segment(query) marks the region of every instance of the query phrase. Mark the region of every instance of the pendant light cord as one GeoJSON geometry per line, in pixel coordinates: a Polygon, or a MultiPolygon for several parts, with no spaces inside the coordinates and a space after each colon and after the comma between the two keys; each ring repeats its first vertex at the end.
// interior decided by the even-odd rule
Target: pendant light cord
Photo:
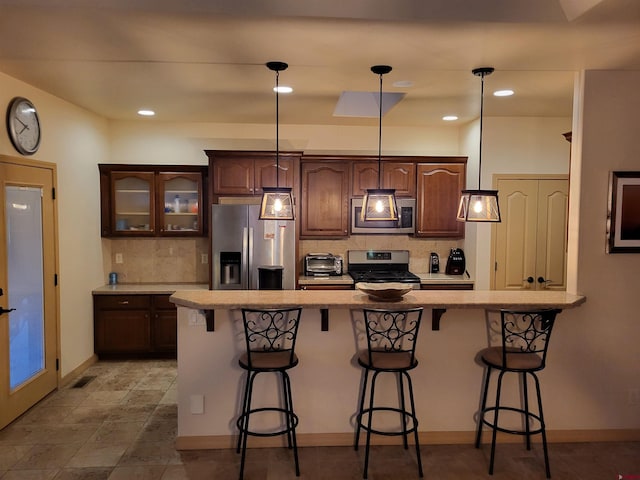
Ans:
{"type": "Polygon", "coordinates": [[[276,71],[276,132],[276,188],[279,188],[279,71],[276,71]]]}
{"type": "Polygon", "coordinates": [[[483,120],[484,98],[484,85],[485,73],[481,73],[481,98],[480,121],[480,133],[479,151],[478,172],[478,189],[481,190],[481,173],[483,141],[483,120]]]}
{"type": "Polygon", "coordinates": [[[381,187],[381,148],[382,126],[382,115],[383,107],[382,109],[383,93],[383,74],[379,74],[380,79],[379,100],[379,130],[378,153],[378,189],[382,188],[381,187]]]}

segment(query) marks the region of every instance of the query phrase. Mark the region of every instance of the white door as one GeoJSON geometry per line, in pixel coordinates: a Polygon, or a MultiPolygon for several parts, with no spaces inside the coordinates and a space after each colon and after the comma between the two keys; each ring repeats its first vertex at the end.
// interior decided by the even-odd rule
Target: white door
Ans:
{"type": "Polygon", "coordinates": [[[4,427],[58,386],[57,361],[57,319],[55,210],[53,195],[55,172],[52,166],[31,162],[22,165],[18,160],[0,156],[0,308],[0,405],[0,429],[4,427]]]}
{"type": "Polygon", "coordinates": [[[499,178],[497,183],[500,199],[502,223],[494,225],[493,237],[494,257],[493,288],[497,290],[566,290],[566,280],[567,215],[568,211],[568,178],[499,178]]]}

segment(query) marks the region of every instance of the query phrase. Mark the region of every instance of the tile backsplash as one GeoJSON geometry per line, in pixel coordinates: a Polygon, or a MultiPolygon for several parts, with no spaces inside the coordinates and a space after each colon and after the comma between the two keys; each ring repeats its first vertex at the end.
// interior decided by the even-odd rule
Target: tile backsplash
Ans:
{"type": "Polygon", "coordinates": [[[118,283],[209,283],[209,256],[208,238],[157,238],[113,239],[110,246],[111,266],[111,271],[118,273],[118,283]],[[118,255],[122,255],[122,263],[115,263],[118,255]],[[204,254],[208,263],[202,263],[204,254]]]}
{"type": "MultiPolygon", "coordinates": [[[[208,238],[133,238],[131,239],[112,239],[104,250],[106,255],[105,265],[109,271],[118,273],[118,283],[209,283],[210,258],[208,238]],[[116,263],[116,256],[122,256],[122,263],[116,263]],[[205,254],[207,262],[202,263],[205,254]]],[[[436,252],[440,257],[441,271],[443,271],[450,248],[462,246],[463,241],[455,240],[445,240],[419,239],[404,235],[354,235],[346,239],[330,240],[300,240],[299,245],[299,266],[303,274],[302,260],[307,253],[326,252],[342,256],[346,260],[348,250],[382,249],[403,250],[410,250],[410,260],[409,269],[415,273],[429,272],[429,252],[436,252]]]]}

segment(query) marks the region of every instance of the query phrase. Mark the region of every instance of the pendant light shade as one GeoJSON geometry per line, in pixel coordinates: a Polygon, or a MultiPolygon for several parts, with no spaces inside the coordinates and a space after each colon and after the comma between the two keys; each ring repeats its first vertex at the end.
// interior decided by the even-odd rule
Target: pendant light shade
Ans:
{"type": "Polygon", "coordinates": [[[381,176],[382,172],[381,165],[381,148],[382,126],[382,99],[383,101],[382,79],[383,75],[391,71],[392,67],[385,65],[377,65],[371,67],[371,71],[375,74],[379,75],[380,80],[379,97],[379,131],[378,154],[378,189],[367,189],[363,200],[363,204],[361,212],[361,220],[366,221],[377,221],[381,220],[398,221],[398,214],[394,189],[381,189],[381,176]]]}
{"type": "Polygon", "coordinates": [[[501,220],[498,199],[498,190],[481,190],[482,139],[483,135],[483,118],[484,96],[484,77],[493,73],[494,68],[490,67],[483,67],[472,70],[473,74],[481,77],[481,98],[480,121],[480,140],[478,174],[478,190],[462,190],[457,215],[457,221],[474,222],[500,222],[501,220]]]}
{"type": "Polygon", "coordinates": [[[294,203],[292,193],[292,188],[282,187],[279,186],[279,88],[279,72],[288,68],[288,64],[281,62],[268,62],[266,65],[269,69],[276,72],[276,83],[275,87],[276,99],[276,187],[262,187],[263,193],[261,204],[259,220],[294,220],[294,203]]]}

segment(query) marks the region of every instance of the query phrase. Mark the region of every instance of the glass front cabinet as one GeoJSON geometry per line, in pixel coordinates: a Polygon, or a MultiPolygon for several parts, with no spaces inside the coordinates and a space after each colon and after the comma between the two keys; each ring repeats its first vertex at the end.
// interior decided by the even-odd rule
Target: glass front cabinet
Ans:
{"type": "Polygon", "coordinates": [[[206,216],[203,211],[206,205],[206,196],[204,190],[207,167],[189,166],[113,165],[100,164],[102,236],[108,237],[183,236],[206,236],[206,216]]]}

